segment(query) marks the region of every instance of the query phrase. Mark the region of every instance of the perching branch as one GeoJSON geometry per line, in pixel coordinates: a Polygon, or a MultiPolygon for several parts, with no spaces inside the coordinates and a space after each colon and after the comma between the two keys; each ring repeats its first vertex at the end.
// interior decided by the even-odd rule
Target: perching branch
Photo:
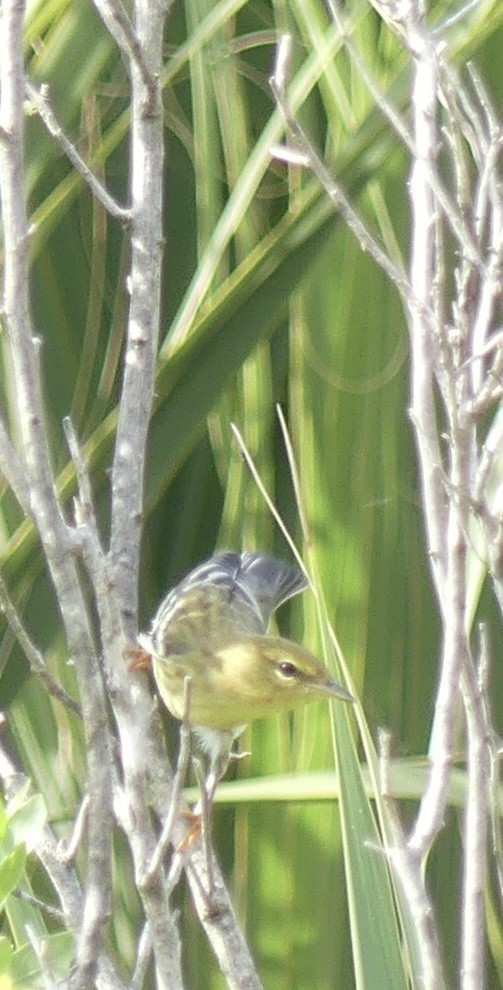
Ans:
{"type": "Polygon", "coordinates": [[[90,808],[88,829],[90,850],[85,902],[78,942],[74,987],[84,986],[93,978],[109,904],[111,831],[111,768],[108,718],[102,681],[97,668],[93,637],[74,557],[75,535],[64,519],[56,491],[43,406],[39,360],[40,341],[35,337],[32,327],[29,301],[28,226],[25,203],[23,133],[25,84],[22,39],[24,4],[18,0],[8,0],[3,4],[0,121],[0,189],[4,235],[4,309],[18,403],[23,460],[29,486],[32,510],[56,592],[65,627],[69,650],[76,666],[87,746],[90,808]]]}
{"type": "Polygon", "coordinates": [[[110,551],[111,578],[117,590],[124,634],[132,640],[137,629],[137,581],[142,518],[146,442],[153,401],[155,363],[158,349],[162,252],[164,243],[162,221],[163,195],[163,119],[160,82],[162,63],[163,27],[170,4],[167,0],[137,1],[135,27],[142,49],[142,62],[131,61],[131,120],[132,163],[131,238],[132,254],[129,284],[131,294],[123,381],[112,475],[112,517],[110,551]]]}

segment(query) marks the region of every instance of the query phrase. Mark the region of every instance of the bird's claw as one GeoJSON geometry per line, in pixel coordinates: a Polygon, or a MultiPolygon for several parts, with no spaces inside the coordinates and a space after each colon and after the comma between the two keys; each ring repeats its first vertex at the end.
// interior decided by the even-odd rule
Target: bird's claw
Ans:
{"type": "Polygon", "coordinates": [[[147,670],[151,669],[152,663],[152,657],[150,653],[142,647],[138,645],[127,647],[125,652],[127,656],[132,659],[129,665],[129,671],[147,670]]]}

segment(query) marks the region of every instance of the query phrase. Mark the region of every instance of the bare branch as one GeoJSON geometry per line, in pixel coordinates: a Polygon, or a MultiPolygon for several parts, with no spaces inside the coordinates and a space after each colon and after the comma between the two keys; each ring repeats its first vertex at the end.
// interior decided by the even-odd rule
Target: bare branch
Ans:
{"type": "Polygon", "coordinates": [[[147,434],[153,399],[154,375],[159,329],[160,283],[163,242],[162,219],[163,185],[163,123],[160,79],[162,63],[163,26],[168,4],[162,0],[136,3],[136,31],[142,46],[142,63],[147,73],[133,60],[131,67],[132,97],[132,216],[131,231],[132,257],[129,284],[131,295],[123,384],[112,473],[112,525],[110,551],[111,576],[119,598],[123,626],[129,639],[133,641],[136,631],[137,597],[137,580],[143,504],[143,492],[147,434]]]}
{"type": "MultiPolygon", "coordinates": [[[[60,855],[59,845],[50,826],[46,825],[41,829],[39,839],[36,844],[35,850],[57,894],[62,911],[70,930],[77,940],[81,928],[84,909],[84,896],[72,865],[67,864],[60,855]]],[[[9,800],[26,787],[27,778],[20,774],[0,742],[0,779],[3,783],[6,795],[9,800]]],[[[96,961],[96,985],[99,990],[126,990],[116,973],[113,965],[105,953],[100,952],[96,961]]]]}
{"type": "Polygon", "coordinates": [[[110,885],[111,803],[111,766],[107,711],[101,676],[97,667],[91,628],[73,556],[75,535],[65,522],[58,499],[53,475],[43,406],[38,355],[39,343],[32,331],[29,301],[28,228],[24,192],[23,131],[23,109],[25,88],[22,35],[24,4],[18,0],[7,0],[3,3],[0,117],[0,129],[4,137],[0,144],[0,183],[4,236],[4,312],[12,359],[20,421],[20,429],[33,513],[44,549],[63,617],[70,651],[75,662],[82,704],[88,756],[90,808],[88,874],[86,898],[78,944],[74,986],[78,987],[92,981],[108,907],[110,885]]]}
{"type": "MultiPolygon", "coordinates": [[[[280,41],[275,74],[269,81],[278,105],[282,112],[287,125],[294,138],[293,154],[305,156],[300,163],[308,167],[316,175],[335,207],[357,239],[363,250],[369,253],[376,263],[385,273],[404,298],[410,296],[411,288],[405,272],[394,263],[373,236],[354,208],[350,203],[340,185],[330,172],[316,151],[291,109],[285,84],[288,58],[285,52],[291,42],[289,36],[284,35],[280,41]]],[[[283,157],[281,147],[273,147],[272,152],[278,159],[283,157]]],[[[288,145],[285,152],[288,160],[291,152],[288,145]]]]}
{"type": "MultiPolygon", "coordinates": [[[[377,107],[396,133],[402,143],[408,150],[412,158],[416,158],[416,152],[413,135],[396,109],[381,90],[354,42],[340,0],[327,0],[327,5],[335,22],[338,26],[352,61],[365,83],[377,107]]],[[[473,236],[472,228],[459,208],[459,204],[450,194],[440,176],[434,159],[424,163],[428,170],[429,184],[444,217],[466,253],[473,263],[480,262],[479,246],[473,236]]],[[[438,69],[438,54],[432,46],[432,53],[437,61],[438,69]]]]}
{"type": "Polygon", "coordinates": [[[415,974],[418,978],[418,985],[425,990],[445,990],[446,986],[442,963],[438,934],[432,904],[426,889],[424,871],[421,857],[407,841],[397,814],[395,804],[392,798],[389,778],[390,762],[390,735],[386,732],[380,732],[379,738],[380,748],[380,786],[382,795],[388,814],[388,824],[391,836],[391,843],[385,847],[384,852],[393,870],[409,909],[413,928],[406,922],[406,929],[410,934],[409,943],[416,957],[412,960],[415,974]]]}
{"type": "Polygon", "coordinates": [[[137,958],[134,972],[130,985],[129,990],[143,990],[146,974],[150,961],[152,953],[152,940],[148,924],[145,924],[139,940],[137,958]]]}
{"type": "Polygon", "coordinates": [[[47,87],[43,86],[38,90],[31,84],[26,82],[26,96],[43,121],[48,131],[61,148],[66,156],[77,172],[81,175],[93,194],[110,216],[124,224],[128,224],[131,218],[130,210],[120,207],[104,187],[98,178],[79,153],[75,145],[65,133],[56,116],[51,106],[47,87]]]}
{"type": "MultiPolygon", "coordinates": [[[[462,691],[466,716],[468,752],[468,789],[465,819],[464,852],[464,879],[463,902],[461,980],[462,990],[479,990],[485,986],[485,947],[484,943],[485,895],[487,872],[487,842],[489,826],[489,786],[491,766],[490,730],[486,720],[487,710],[484,703],[487,687],[478,683],[470,657],[463,670],[462,691]]],[[[486,635],[482,634],[482,651],[484,655],[480,668],[485,679],[488,672],[486,635]]]]}
{"type": "Polygon", "coordinates": [[[0,418],[0,470],[13,492],[21,507],[29,517],[31,514],[31,508],[30,491],[23,468],[12,445],[3,421],[0,418]]]}
{"type": "Polygon", "coordinates": [[[409,48],[414,41],[416,69],[413,91],[413,104],[415,120],[415,142],[417,153],[413,166],[410,186],[411,202],[413,213],[413,236],[411,266],[412,294],[417,302],[410,314],[412,357],[412,399],[411,414],[416,433],[423,488],[424,505],[428,505],[427,524],[430,557],[438,593],[445,576],[445,548],[446,518],[441,456],[438,439],[438,430],[434,398],[434,364],[437,345],[430,321],[425,316],[429,309],[435,266],[435,204],[428,178],[430,161],[435,161],[437,146],[436,119],[436,61],[431,52],[431,43],[418,31],[418,37],[409,38],[409,48]]]}
{"type": "Polygon", "coordinates": [[[30,664],[32,670],[41,680],[49,694],[56,698],[70,710],[81,716],[82,712],[81,706],[68,694],[54,678],[47,668],[44,658],[31,639],[20,618],[16,608],[9,595],[7,587],[0,574],[0,610],[4,612],[9,626],[17,640],[30,664]]]}
{"type": "MultiPolygon", "coordinates": [[[[93,0],[95,6],[111,36],[112,36],[121,52],[126,56],[125,63],[128,70],[134,65],[141,76],[145,89],[155,91],[155,83],[145,57],[143,47],[134,29],[130,19],[120,0],[93,0]]],[[[165,2],[165,9],[164,16],[166,16],[169,3],[165,2]]]]}
{"type": "Polygon", "coordinates": [[[148,885],[157,874],[162,865],[164,857],[170,843],[175,821],[179,818],[181,794],[186,777],[190,754],[190,743],[191,737],[189,720],[191,692],[191,677],[184,677],[184,715],[180,729],[180,747],[177,766],[170,799],[170,805],[166,815],[161,835],[145,877],[140,886],[148,885]]]}
{"type": "Polygon", "coordinates": [[[81,845],[83,836],[86,826],[89,807],[89,797],[86,795],[81,803],[78,813],[75,820],[72,834],[69,841],[65,844],[64,848],[60,849],[62,859],[69,864],[74,862],[78,851],[81,845]]]}

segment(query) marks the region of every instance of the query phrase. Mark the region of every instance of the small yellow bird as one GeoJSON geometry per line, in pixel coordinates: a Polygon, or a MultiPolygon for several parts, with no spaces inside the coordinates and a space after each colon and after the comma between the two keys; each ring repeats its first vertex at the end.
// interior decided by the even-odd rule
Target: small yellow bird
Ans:
{"type": "Polygon", "coordinates": [[[168,710],[179,720],[184,717],[184,681],[188,675],[191,679],[189,723],[201,746],[209,757],[209,771],[206,783],[207,800],[211,802],[217,785],[228,765],[234,741],[250,721],[286,711],[323,696],[332,696],[347,701],[353,700],[349,692],[335,681],[326,667],[304,647],[281,637],[266,635],[271,615],[280,604],[307,587],[305,576],[294,566],[256,552],[221,552],[195,568],[162,602],[153,620],[150,633],[138,636],[138,643],[152,659],[154,676],[161,696],[168,710]]]}

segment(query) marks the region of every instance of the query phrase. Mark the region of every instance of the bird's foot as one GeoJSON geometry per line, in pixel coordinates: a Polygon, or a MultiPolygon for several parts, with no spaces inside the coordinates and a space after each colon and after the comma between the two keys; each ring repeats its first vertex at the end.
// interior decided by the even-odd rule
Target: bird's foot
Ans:
{"type": "Polygon", "coordinates": [[[132,645],[126,648],[126,654],[131,660],[129,667],[129,671],[148,670],[152,668],[152,657],[150,653],[142,647],[138,645],[132,645]]]}

